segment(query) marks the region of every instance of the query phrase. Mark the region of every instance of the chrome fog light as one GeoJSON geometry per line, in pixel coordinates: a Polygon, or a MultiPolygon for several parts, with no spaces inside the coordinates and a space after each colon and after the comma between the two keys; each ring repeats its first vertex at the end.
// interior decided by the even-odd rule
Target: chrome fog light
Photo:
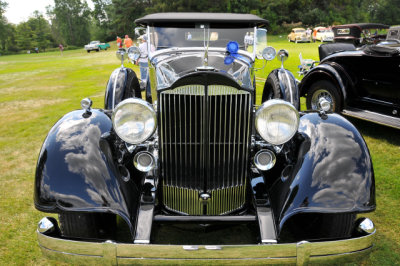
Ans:
{"type": "Polygon", "coordinates": [[[375,231],[375,227],[373,222],[370,219],[366,218],[361,218],[358,225],[357,230],[359,233],[370,234],[374,232],[375,231]]]}
{"type": "Polygon", "coordinates": [[[134,157],[133,161],[134,165],[139,171],[143,172],[147,172],[153,169],[155,165],[155,159],[153,155],[149,152],[145,151],[140,151],[142,152],[138,152],[134,157]]]}
{"type": "Polygon", "coordinates": [[[55,231],[56,229],[56,222],[54,218],[48,217],[43,217],[38,224],[37,229],[40,233],[47,234],[49,234],[55,231]]]}
{"type": "Polygon", "coordinates": [[[266,171],[270,169],[275,165],[276,161],[276,157],[274,153],[272,151],[268,150],[259,150],[254,157],[254,163],[255,165],[259,170],[266,171]]]}

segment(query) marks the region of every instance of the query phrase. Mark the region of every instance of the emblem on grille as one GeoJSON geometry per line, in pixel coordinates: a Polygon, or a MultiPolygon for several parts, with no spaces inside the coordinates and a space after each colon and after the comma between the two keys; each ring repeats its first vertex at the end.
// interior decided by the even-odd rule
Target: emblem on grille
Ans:
{"type": "Polygon", "coordinates": [[[201,193],[200,192],[199,198],[200,196],[200,199],[203,204],[207,204],[211,197],[212,196],[208,193],[203,193],[205,192],[201,193]]]}

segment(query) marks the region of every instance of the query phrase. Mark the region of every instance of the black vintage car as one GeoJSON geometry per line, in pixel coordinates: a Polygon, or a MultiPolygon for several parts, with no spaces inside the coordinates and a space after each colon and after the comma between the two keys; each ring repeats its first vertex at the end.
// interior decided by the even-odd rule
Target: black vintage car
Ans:
{"type": "Polygon", "coordinates": [[[350,43],[356,46],[360,46],[368,44],[375,44],[381,41],[386,39],[386,34],[382,34],[381,31],[389,28],[389,26],[384,24],[378,23],[355,23],[351,24],[340,25],[332,27],[334,34],[334,42],[346,43],[350,43]]]}
{"type": "Polygon", "coordinates": [[[369,45],[357,50],[353,44],[324,44],[319,47],[320,62],[318,66],[312,68],[304,77],[299,86],[301,96],[306,96],[306,104],[308,109],[319,110],[322,102],[329,103],[327,110],[390,126],[396,128],[400,128],[400,44],[382,45],[369,45]]]}
{"type": "MultiPolygon", "coordinates": [[[[256,106],[255,62],[261,66],[276,56],[274,48],[266,46],[266,20],[248,14],[162,13],[149,15],[135,21],[145,27],[148,42],[150,73],[146,91],[146,99],[142,99],[137,77],[131,69],[121,66],[112,73],[106,90],[104,109],[92,109],[90,99],[83,99],[82,109],[68,113],[53,126],[45,140],[38,159],[35,183],[35,206],[40,211],[58,214],[59,220],[48,216],[39,222],[37,234],[42,253],[51,258],[84,263],[91,261],[115,264],[143,262],[158,264],[164,260],[168,263],[210,263],[216,260],[225,263],[295,263],[299,264],[365,255],[372,249],[375,231],[373,223],[367,218],[356,219],[356,214],[374,211],[376,206],[373,168],[368,149],[362,137],[355,127],[340,115],[320,112],[299,113],[297,87],[293,75],[283,68],[283,61],[289,55],[282,49],[276,57],[282,61],[282,68],[271,71],[265,85],[262,105],[256,106]],[[245,36],[253,36],[256,40],[245,43],[245,36]]],[[[128,50],[129,58],[138,59],[138,48],[128,50]]],[[[123,50],[117,53],[122,60],[127,56],[123,50]]]]}

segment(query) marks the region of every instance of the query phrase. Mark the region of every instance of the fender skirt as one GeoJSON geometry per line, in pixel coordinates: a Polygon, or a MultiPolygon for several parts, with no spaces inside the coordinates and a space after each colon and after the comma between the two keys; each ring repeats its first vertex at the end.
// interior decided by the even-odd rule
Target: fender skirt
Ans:
{"type": "Polygon", "coordinates": [[[124,182],[113,159],[111,147],[106,137],[112,128],[112,123],[109,117],[100,110],[93,109],[91,114],[81,110],[68,113],[55,124],[48,134],[41,149],[38,160],[35,178],[34,198],[35,206],[38,210],[46,212],[92,212],[113,213],[118,215],[126,221],[134,237],[134,224],[136,219],[137,205],[139,193],[137,188],[132,181],[124,182]]]}
{"type": "Polygon", "coordinates": [[[297,162],[288,168],[287,175],[283,174],[273,185],[270,190],[271,203],[274,210],[276,224],[280,231],[285,223],[290,217],[300,213],[359,213],[372,211],[376,208],[375,195],[375,185],[373,168],[369,151],[363,138],[354,126],[342,116],[335,114],[323,115],[321,116],[317,113],[310,113],[301,117],[299,131],[303,139],[299,147],[297,162]]]}
{"type": "Polygon", "coordinates": [[[111,75],[108,82],[105,93],[104,109],[109,110],[113,110],[115,106],[123,100],[127,98],[134,97],[141,98],[141,93],[140,88],[137,77],[134,71],[129,68],[121,67],[114,70],[111,75]]]}

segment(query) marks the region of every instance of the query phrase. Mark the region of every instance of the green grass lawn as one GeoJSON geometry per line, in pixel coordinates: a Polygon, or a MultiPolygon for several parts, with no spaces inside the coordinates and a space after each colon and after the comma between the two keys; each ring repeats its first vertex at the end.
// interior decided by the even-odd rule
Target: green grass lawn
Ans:
{"type": "MultiPolygon", "coordinates": [[[[0,112],[3,116],[0,120],[0,183],[0,257],[0,265],[10,264],[57,264],[43,258],[37,244],[35,233],[37,223],[45,214],[36,210],[33,205],[33,184],[37,157],[42,143],[48,131],[57,120],[69,111],[80,108],[80,100],[85,97],[90,97],[93,101],[93,108],[103,108],[105,86],[112,71],[121,64],[115,57],[115,45],[111,50],[98,52],[87,53],[83,50],[67,51],[62,55],[58,52],[0,57],[0,112]]],[[[370,258],[362,264],[371,265],[389,265],[400,264],[400,131],[370,123],[351,119],[363,135],[370,149],[374,165],[376,181],[377,209],[374,213],[365,215],[374,221],[378,230],[375,249],[370,258]]],[[[300,44],[288,43],[285,36],[269,36],[269,44],[278,50],[283,48],[288,50],[290,55],[285,65],[298,79],[299,52],[303,53],[303,57],[318,60],[317,48],[319,44],[300,44]]],[[[257,71],[258,83],[258,92],[262,93],[263,81],[271,70],[280,66],[280,62],[273,60],[263,69],[257,71]]],[[[138,66],[128,65],[132,67],[138,74],[138,66]]]]}

